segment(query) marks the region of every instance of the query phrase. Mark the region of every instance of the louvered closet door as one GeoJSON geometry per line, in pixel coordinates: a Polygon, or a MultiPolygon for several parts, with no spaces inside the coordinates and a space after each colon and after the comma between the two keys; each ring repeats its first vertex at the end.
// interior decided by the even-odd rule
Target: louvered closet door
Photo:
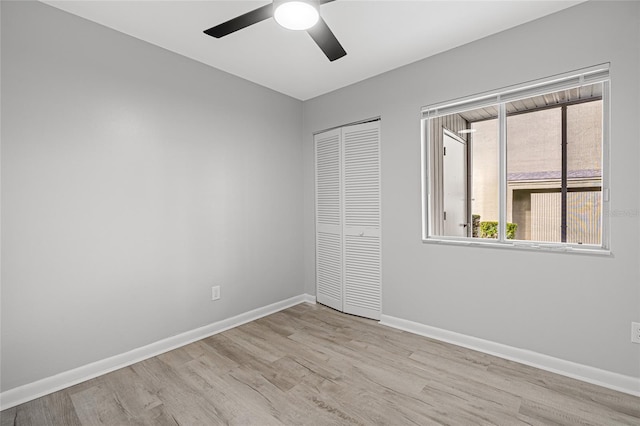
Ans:
{"type": "Polygon", "coordinates": [[[379,320],[381,309],[381,224],[380,133],[380,122],[376,121],[342,128],[343,174],[343,254],[344,264],[343,311],[349,313],[379,320]]]}
{"type": "Polygon", "coordinates": [[[342,239],[341,166],[341,132],[339,128],[315,136],[316,170],[316,289],[318,302],[338,310],[343,310],[343,265],[342,258],[343,254],[342,239]]]}

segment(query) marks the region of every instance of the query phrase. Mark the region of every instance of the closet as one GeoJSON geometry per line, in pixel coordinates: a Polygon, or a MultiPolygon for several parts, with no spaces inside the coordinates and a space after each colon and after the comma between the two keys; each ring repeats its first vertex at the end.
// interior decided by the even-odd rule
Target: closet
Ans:
{"type": "Polygon", "coordinates": [[[380,121],[376,120],[325,131],[314,136],[315,153],[316,269],[317,302],[344,312],[378,320],[381,312],[381,222],[380,133],[380,121]]]}

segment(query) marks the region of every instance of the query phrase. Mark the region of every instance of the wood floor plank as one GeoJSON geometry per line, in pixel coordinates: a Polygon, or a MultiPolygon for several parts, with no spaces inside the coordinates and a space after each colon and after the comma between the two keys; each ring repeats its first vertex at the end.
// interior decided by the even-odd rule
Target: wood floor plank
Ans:
{"type": "Polygon", "coordinates": [[[307,418],[307,414],[301,409],[298,404],[293,404],[289,401],[284,393],[261,375],[250,369],[239,367],[221,378],[233,394],[234,393],[239,401],[241,401],[244,407],[256,413],[255,419],[251,424],[259,424],[262,418],[269,419],[275,419],[280,423],[285,425],[290,424],[299,424],[307,418]]]}
{"type": "Polygon", "coordinates": [[[51,416],[46,413],[45,397],[30,401],[17,407],[16,413],[14,421],[16,425],[34,425],[53,426],[50,420],[51,416]]]}
{"type": "Polygon", "coordinates": [[[68,392],[63,391],[59,392],[56,392],[43,398],[45,406],[44,405],[49,422],[54,425],[66,425],[70,426],[81,425],[81,422],[77,415],[75,408],[68,392]]]}
{"type": "Polygon", "coordinates": [[[354,410],[352,405],[348,403],[341,397],[345,396],[339,392],[322,390],[322,383],[328,383],[334,386],[341,386],[335,382],[325,381],[314,383],[301,383],[297,385],[288,392],[289,396],[303,402],[309,411],[313,416],[308,418],[323,419],[323,423],[332,424],[357,425],[371,424],[366,413],[361,410],[354,410]]]}
{"type": "Polygon", "coordinates": [[[1,426],[18,425],[231,425],[452,425],[640,425],[640,398],[618,392],[492,356],[383,326],[372,320],[343,314],[321,305],[300,304],[288,309],[32,401],[0,412],[1,426]]]}
{"type": "Polygon", "coordinates": [[[187,382],[205,398],[214,404],[225,424],[249,425],[258,423],[278,425],[282,423],[261,407],[256,408],[255,404],[251,404],[242,392],[238,392],[234,386],[230,386],[226,379],[236,368],[222,373],[211,368],[204,358],[200,358],[183,366],[179,373],[187,382]]]}
{"type": "Polygon", "coordinates": [[[217,351],[203,340],[201,340],[188,345],[184,347],[185,351],[189,353],[193,360],[188,362],[187,364],[197,360],[202,361],[207,363],[209,367],[219,373],[227,372],[239,365],[237,361],[229,358],[217,351]]]}
{"type": "Polygon", "coordinates": [[[51,425],[55,426],[60,425],[68,425],[73,426],[81,424],[69,395],[65,390],[63,390],[29,402],[0,413],[0,417],[2,421],[2,426],[9,425],[51,425]]]}
{"type": "Polygon", "coordinates": [[[572,399],[591,405],[596,404],[633,417],[640,417],[640,404],[637,397],[619,392],[612,392],[605,388],[596,386],[571,378],[555,374],[506,360],[496,359],[488,369],[491,373],[503,378],[509,377],[538,384],[546,389],[562,395],[571,395],[572,399]]]}
{"type": "MultiPolygon", "coordinates": [[[[637,418],[633,418],[623,415],[610,415],[611,413],[604,415],[594,414],[593,410],[585,411],[580,410],[580,407],[573,407],[560,404],[546,404],[536,401],[524,400],[520,409],[520,413],[530,418],[536,419],[545,424],[564,424],[597,426],[608,425],[626,425],[637,426],[639,423],[637,418]]],[[[562,401],[566,404],[568,401],[562,401]]]]}
{"type": "Polygon", "coordinates": [[[278,348],[283,351],[289,356],[293,355],[297,358],[306,358],[317,363],[321,364],[327,361],[329,357],[316,351],[311,348],[298,343],[289,338],[289,336],[294,335],[297,330],[284,336],[276,334],[269,333],[270,327],[263,321],[247,324],[243,328],[244,331],[255,336],[261,336],[264,340],[264,344],[278,348]]]}
{"type": "Polygon", "coordinates": [[[161,399],[166,410],[178,425],[190,424],[224,423],[224,419],[220,417],[220,413],[216,406],[190,385],[176,371],[156,357],[154,357],[131,366],[138,380],[142,381],[149,391],[156,394],[161,399]]]}
{"type": "Polygon", "coordinates": [[[72,396],[73,403],[78,417],[83,424],[98,425],[102,425],[111,423],[116,424],[128,424],[133,423],[133,419],[123,406],[115,391],[100,384],[96,384],[90,388],[76,393],[72,396]]]}
{"type": "Polygon", "coordinates": [[[17,414],[17,410],[16,406],[11,408],[7,409],[0,412],[0,426],[12,426],[17,423],[16,418],[17,414]]]}

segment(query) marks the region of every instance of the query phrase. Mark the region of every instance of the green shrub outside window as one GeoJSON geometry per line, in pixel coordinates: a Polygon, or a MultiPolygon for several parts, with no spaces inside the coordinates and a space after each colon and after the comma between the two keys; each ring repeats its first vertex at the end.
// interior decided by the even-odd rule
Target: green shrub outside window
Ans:
{"type": "MultiPolygon", "coordinates": [[[[496,239],[498,235],[498,221],[484,221],[479,223],[479,238],[491,238],[496,239]]],[[[507,223],[506,239],[515,239],[515,235],[517,230],[518,225],[514,223],[507,223]]]]}

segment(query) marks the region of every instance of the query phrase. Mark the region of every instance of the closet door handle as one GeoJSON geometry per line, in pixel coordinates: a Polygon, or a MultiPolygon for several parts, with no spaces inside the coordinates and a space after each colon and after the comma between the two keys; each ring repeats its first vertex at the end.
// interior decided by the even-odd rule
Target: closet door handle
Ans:
{"type": "Polygon", "coordinates": [[[366,234],[363,232],[362,232],[358,235],[361,237],[362,237],[366,234]]]}

